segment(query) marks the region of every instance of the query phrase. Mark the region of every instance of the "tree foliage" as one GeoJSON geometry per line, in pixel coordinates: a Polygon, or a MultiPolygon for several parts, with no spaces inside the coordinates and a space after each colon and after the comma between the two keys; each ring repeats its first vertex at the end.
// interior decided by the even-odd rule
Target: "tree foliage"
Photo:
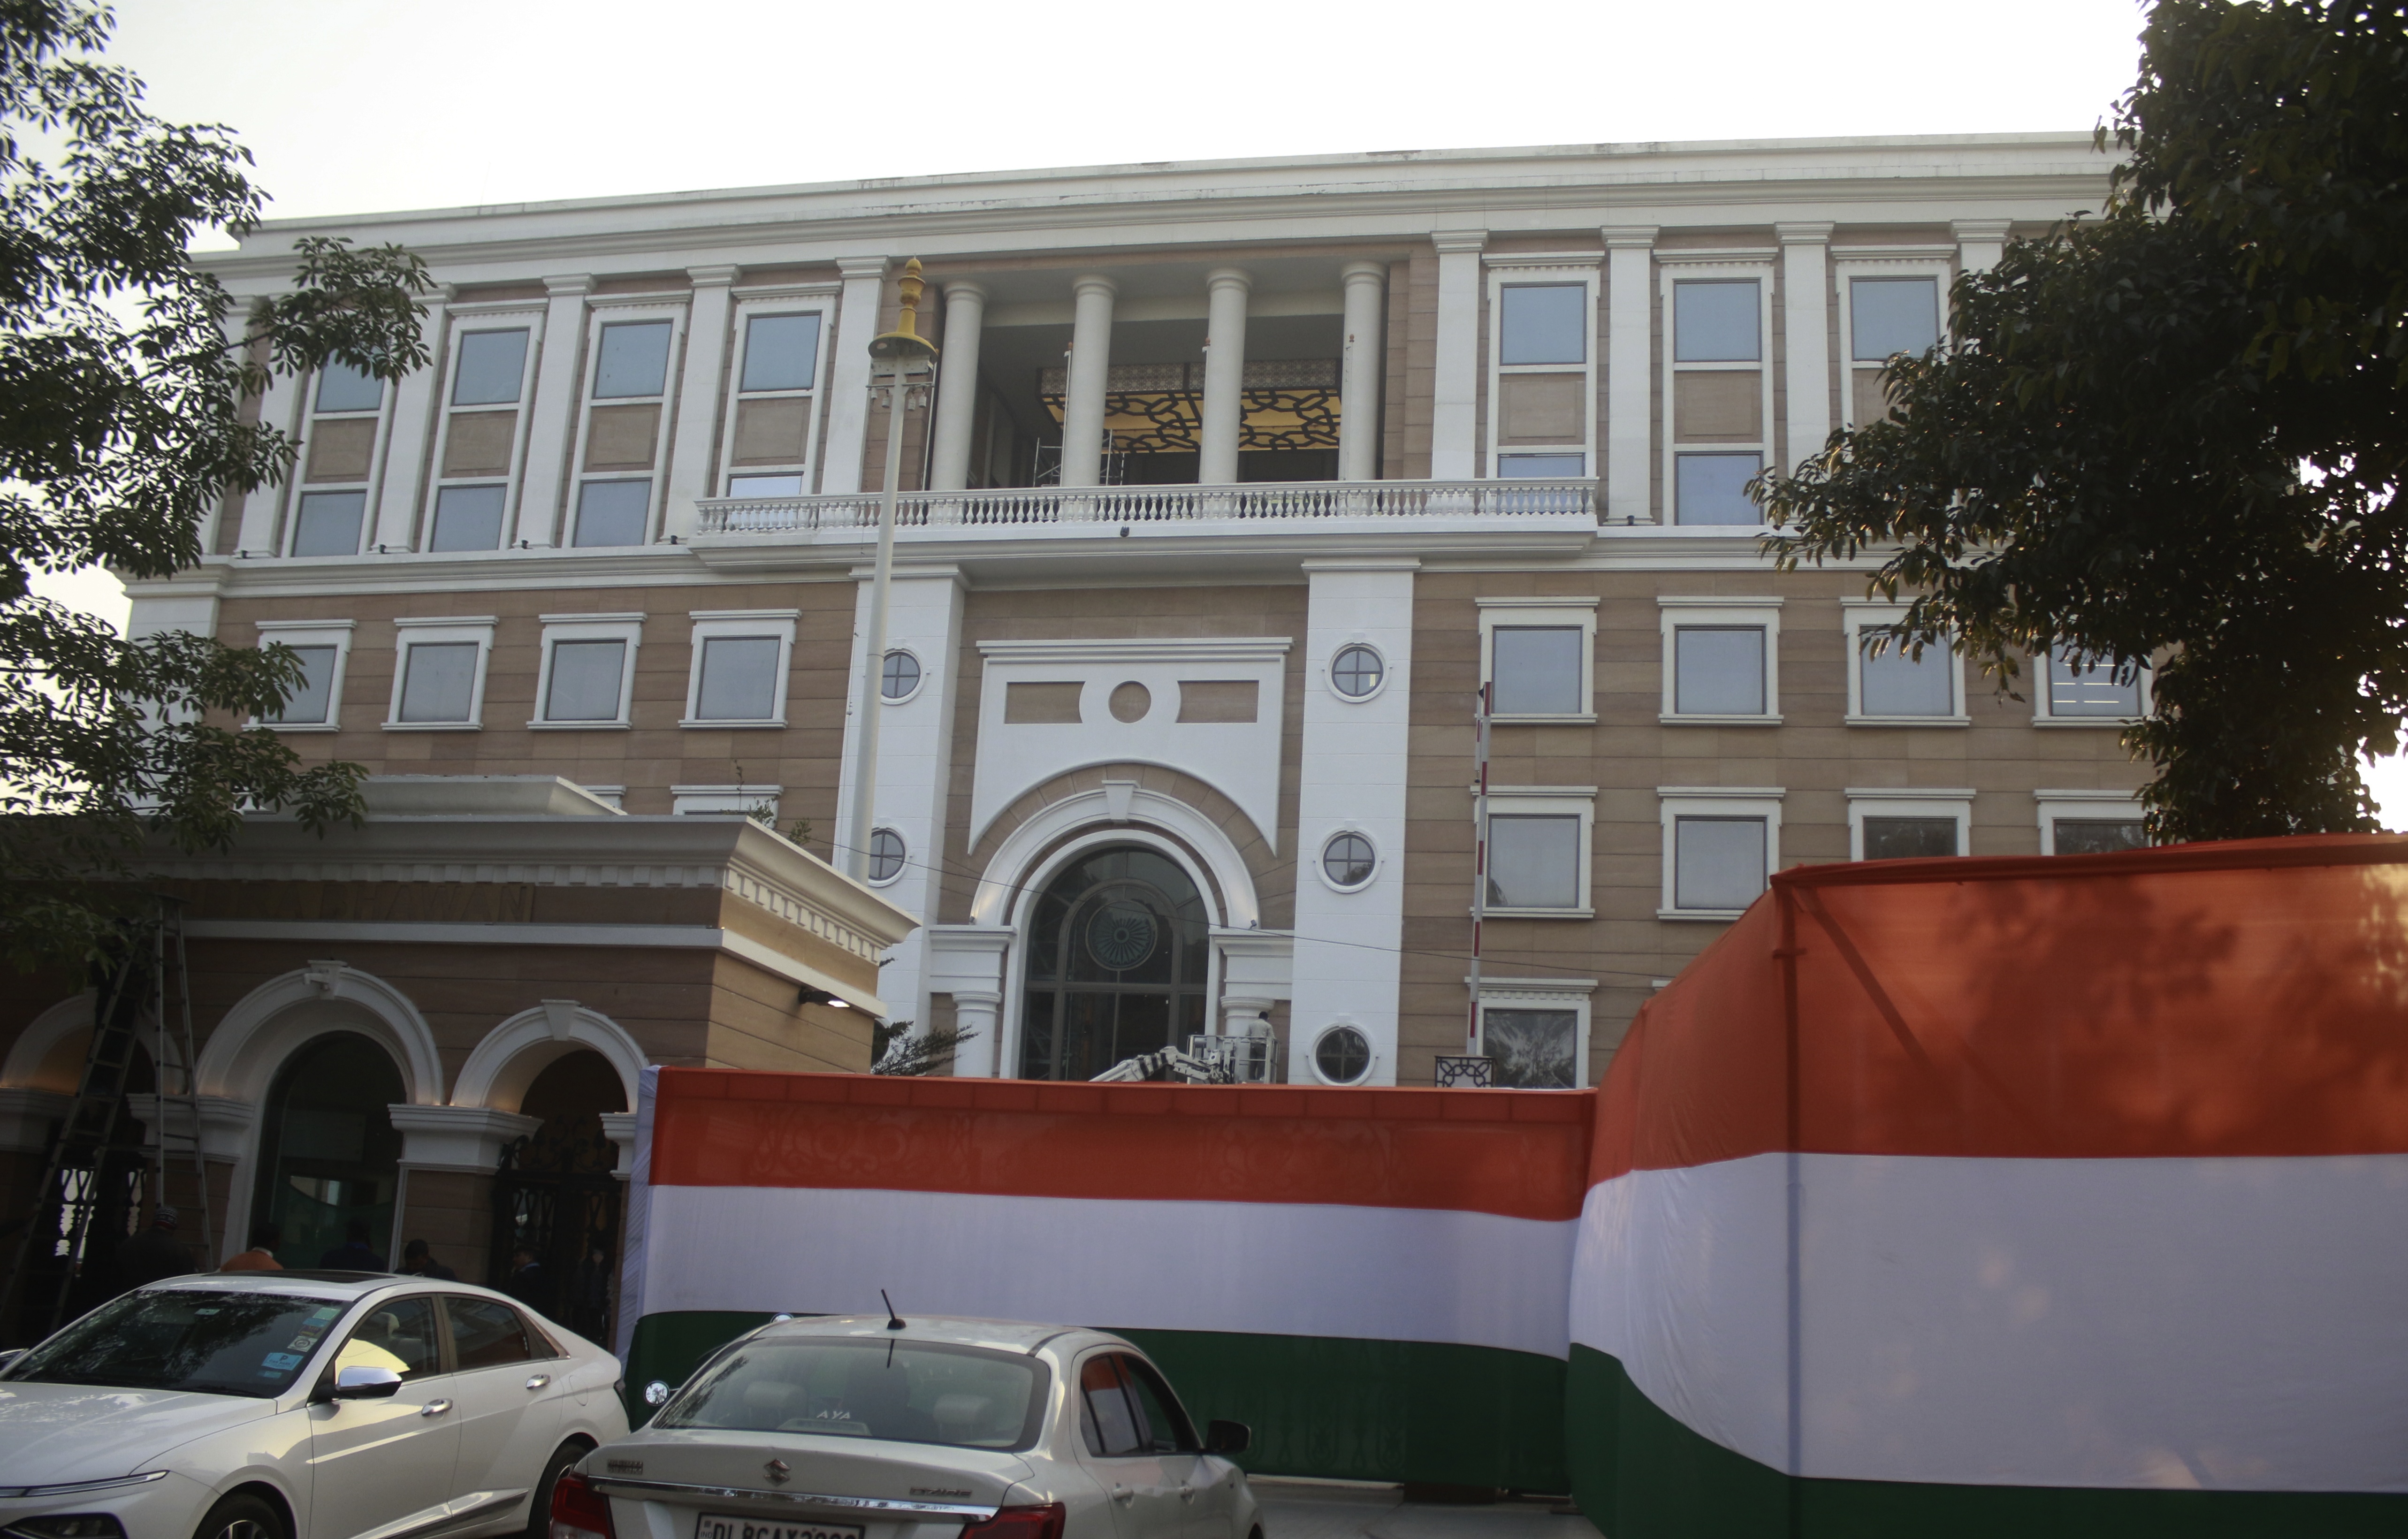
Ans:
{"type": "Polygon", "coordinates": [[[1820,453],[1757,486],[1770,521],[1788,526],[1766,543],[1784,565],[1878,555],[1877,590],[1914,597],[1894,642],[1920,647],[1950,636],[2004,687],[2055,647],[2153,677],[2154,712],[2125,737],[2158,771],[2143,797],[2153,837],[2189,840],[2374,827],[2358,755],[2394,751],[2408,704],[2408,559],[2400,498],[2408,382],[2408,38],[2397,8],[2324,0],[2157,0],[2144,31],[2142,75],[2099,136],[2124,154],[2105,209],[2010,247],[1998,266],[1956,280],[1950,338],[1922,358],[1895,357],[1885,375],[1897,415],[1832,436],[1820,453]]]}
{"type": "Polygon", "coordinates": [[[275,713],[301,679],[289,649],[232,649],[180,632],[136,640],[32,592],[33,577],[102,565],[128,578],[163,579],[198,564],[202,521],[221,498],[280,479],[295,455],[289,437],[243,415],[272,372],[298,372],[336,360],[393,381],[423,365],[423,266],[406,252],[307,239],[294,295],[238,315],[222,285],[186,262],[189,241],[208,229],[247,230],[265,203],[246,174],[251,158],[224,128],[167,124],[147,111],[136,78],[100,60],[112,22],[106,8],[76,0],[0,0],[0,927],[14,962],[73,961],[104,943],[112,919],[111,876],[153,828],[191,850],[223,845],[248,808],[283,806],[315,827],[358,815],[355,766],[305,767],[270,731],[218,725],[275,713]]]}

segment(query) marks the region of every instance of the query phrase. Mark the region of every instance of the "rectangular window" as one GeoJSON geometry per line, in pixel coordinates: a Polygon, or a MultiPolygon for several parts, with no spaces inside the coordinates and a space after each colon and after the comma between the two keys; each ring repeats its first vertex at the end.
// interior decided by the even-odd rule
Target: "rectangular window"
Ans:
{"type": "Polygon", "coordinates": [[[821,318],[817,313],[753,315],[748,318],[745,332],[743,369],[739,388],[744,393],[811,389],[816,380],[821,318]]]}
{"type": "Polygon", "coordinates": [[[510,542],[511,489],[518,472],[524,413],[518,410],[526,391],[540,312],[495,313],[476,306],[459,315],[448,362],[450,381],[435,453],[435,486],[424,527],[419,532],[420,548],[439,553],[497,550],[510,542]]]}
{"type": "Polygon", "coordinates": [[[469,722],[480,649],[474,641],[413,644],[406,647],[397,720],[408,724],[460,724],[469,722]]]}
{"type": "Polygon", "coordinates": [[[366,372],[339,362],[329,362],[320,373],[314,407],[315,412],[323,413],[377,411],[382,404],[382,381],[366,372]]]}
{"type": "Polygon", "coordinates": [[[338,652],[335,645],[298,645],[287,642],[301,665],[303,677],[287,699],[281,711],[262,720],[277,726],[318,725],[330,724],[338,652]]]}
{"type": "Polygon", "coordinates": [[[1491,1061],[1492,1084],[1499,1087],[1536,1089],[1573,1088],[1579,1086],[1579,1012],[1570,1009],[1511,1009],[1489,1005],[1482,1010],[1482,1048],[1491,1061]]]}
{"type": "Polygon", "coordinates": [[[507,488],[501,484],[442,487],[437,493],[428,549],[438,552],[495,550],[500,546],[507,488]]]}
{"type": "Polygon", "coordinates": [[[1867,816],[1862,821],[1863,859],[1870,860],[1954,856],[1959,855],[1957,821],[1952,817],[1867,816]]]}
{"type": "Polygon", "coordinates": [[[1970,854],[1971,809],[1976,794],[1972,789],[1935,790],[1927,788],[1874,787],[1849,789],[1850,858],[1857,860],[1952,857],[1970,854]]]}
{"type": "Polygon", "coordinates": [[[646,520],[651,499],[652,482],[648,480],[586,482],[580,485],[572,545],[582,547],[638,545],[644,543],[646,520]]]}
{"type": "Polygon", "coordinates": [[[661,396],[665,391],[673,324],[668,320],[602,325],[593,395],[600,398],[661,396]]]}
{"type": "Polygon", "coordinates": [[[357,555],[360,549],[366,497],[366,491],[307,492],[298,498],[291,554],[297,556],[357,555]]]}
{"type": "Polygon", "coordinates": [[[2059,818],[2053,821],[2055,854],[2067,855],[2108,853],[2146,847],[2145,826],[2141,818],[2120,819],[2059,818]]]}
{"type": "Polygon", "coordinates": [[[1765,668],[1765,631],[1756,626],[1682,626],[1675,628],[1674,713],[1682,715],[1759,715],[1766,712],[1765,668]]]}
{"type": "Polygon", "coordinates": [[[1583,692],[1586,634],[1581,626],[1499,626],[1492,632],[1493,685],[1490,709],[1497,715],[1541,714],[1550,715],[1578,714],[1589,709],[1583,692]]]}
{"type": "Polygon", "coordinates": [[[1505,284],[1500,291],[1499,363],[1506,365],[1575,365],[1586,362],[1587,314],[1585,283],[1549,283],[1545,284],[1505,284]]]}
{"type": "Polygon", "coordinates": [[[1585,456],[1582,454],[1564,454],[1500,453],[1498,457],[1498,476],[1506,479],[1575,479],[1585,475],[1585,456]]]}
{"type": "Polygon", "coordinates": [[[669,363],[674,354],[679,321],[656,300],[634,306],[622,302],[597,301],[590,313],[592,360],[585,407],[574,463],[581,476],[574,495],[566,544],[586,548],[638,546],[650,538],[669,413],[669,363]]]}
{"type": "Polygon", "coordinates": [[[626,646],[623,640],[564,640],[552,647],[549,685],[545,699],[544,719],[552,723],[609,721],[618,718],[626,646]]]}
{"type": "Polygon", "coordinates": [[[1768,882],[1767,862],[1768,823],[1761,817],[1728,816],[1683,816],[1675,819],[1673,907],[1692,911],[1742,911],[1764,892],[1768,882]]]}
{"type": "Polygon", "coordinates": [[[809,494],[809,469],[818,418],[815,391],[824,362],[824,316],[818,308],[797,308],[803,302],[793,291],[738,299],[736,385],[728,409],[719,472],[727,496],[738,497],[790,497],[809,494]]]}
{"type": "Polygon", "coordinates": [[[1494,907],[1514,909],[1570,909],[1580,906],[1581,819],[1574,815],[1540,815],[1492,813],[1489,819],[1488,881],[1487,901],[1494,907]]]}
{"type": "Polygon", "coordinates": [[[777,637],[730,637],[705,639],[695,716],[706,721],[761,720],[775,714],[782,644],[777,637]]]}
{"type": "Polygon", "coordinates": [[[1911,644],[1893,637],[1867,633],[1859,639],[1862,714],[1869,716],[1941,717],[1954,715],[1956,708],[1953,674],[1958,663],[1946,645],[1926,646],[1916,657],[1911,644]]]}
{"type": "Polygon", "coordinates": [[[1674,282],[1674,358],[1678,363],[1758,361],[1762,356],[1758,279],[1683,280],[1674,282]]]}
{"type": "Polygon", "coordinates": [[[1763,512],[1745,492],[1749,483],[1762,469],[1762,454],[1753,451],[1741,453],[1686,453],[1675,454],[1674,521],[1680,525],[1759,526],[1763,522],[1763,512]]]}
{"type": "Polygon", "coordinates": [[[2053,718],[2130,719],[2145,714],[2141,679],[2137,668],[2127,677],[2119,679],[2117,666],[2110,661],[2089,661],[2066,649],[2051,654],[2048,673],[2047,714],[2053,718]]]}
{"type": "Polygon", "coordinates": [[[453,406],[492,405],[520,401],[529,345],[529,329],[518,328],[466,332],[459,338],[451,400],[453,406]]]}
{"type": "Polygon", "coordinates": [[[1851,277],[1850,281],[1851,360],[1879,364],[1899,353],[1920,356],[1939,341],[1939,280],[1935,276],[1851,277]]]}
{"type": "Polygon", "coordinates": [[[1683,260],[1678,252],[1663,255],[1659,293],[1665,331],[1659,385],[1662,424],[1661,496],[1665,522],[1699,528],[1756,529],[1762,526],[1765,515],[1745,491],[1776,449],[1766,301],[1771,276],[1769,263],[1683,260]]]}
{"type": "Polygon", "coordinates": [[[2145,848],[2148,844],[2143,810],[2134,797],[2104,789],[2042,790],[2033,793],[2039,807],[2040,849],[2042,855],[2095,854],[2145,848]]]}

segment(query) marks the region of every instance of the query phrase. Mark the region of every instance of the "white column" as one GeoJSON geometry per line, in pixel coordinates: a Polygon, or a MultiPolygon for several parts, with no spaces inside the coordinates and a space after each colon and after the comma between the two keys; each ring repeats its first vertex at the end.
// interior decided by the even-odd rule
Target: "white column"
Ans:
{"type": "Polygon", "coordinates": [[[1430,475],[1433,480],[1470,480],[1475,474],[1477,406],[1481,359],[1478,342],[1481,276],[1480,253],[1487,238],[1485,230],[1438,232],[1431,237],[1440,256],[1430,475]]]}
{"type": "Polygon", "coordinates": [[[1013,931],[1006,928],[972,925],[939,925],[926,927],[926,993],[949,995],[954,1001],[956,1028],[965,1034],[977,1034],[955,1054],[955,1077],[995,1077],[1006,1072],[1011,1059],[1005,1051],[1001,1005],[1006,962],[1013,931]]]}
{"type": "MultiPolygon", "coordinates": [[[[278,480],[254,489],[241,500],[236,550],[255,558],[278,554],[277,513],[288,486],[301,474],[297,464],[278,480]]],[[[295,436],[302,397],[299,379],[286,373],[272,374],[261,403],[260,422],[289,436],[295,436]]]]}
{"type": "Polygon", "coordinates": [[[545,279],[549,295],[521,491],[515,539],[538,547],[557,543],[568,456],[574,440],[573,419],[580,391],[586,296],[595,283],[590,274],[545,279]]]}
{"type": "Polygon", "coordinates": [[[739,271],[734,265],[689,267],[693,289],[686,331],[686,353],[679,382],[664,518],[664,533],[682,540],[691,539],[699,520],[695,501],[716,493],[718,412],[730,338],[731,287],[739,271]]]}
{"type": "Polygon", "coordinates": [[[1340,386],[1341,393],[1338,477],[1342,482],[1376,480],[1379,456],[1379,436],[1383,354],[1382,297],[1386,270],[1383,264],[1355,261],[1340,270],[1343,288],[1343,335],[1340,386]]]}
{"type": "Polygon", "coordinates": [[[861,491],[868,416],[869,343],[877,334],[888,260],[883,256],[841,258],[838,264],[842,280],[838,323],[832,345],[826,442],[821,454],[820,491],[833,496],[861,491]]]}
{"type": "Polygon", "coordinates": [[[1084,274],[1074,281],[1074,330],[1067,377],[1063,446],[1059,484],[1065,488],[1098,485],[1101,472],[1101,448],[1110,363],[1111,336],[1116,284],[1100,274],[1084,274]]]}
{"type": "Polygon", "coordinates": [[[1607,421],[1605,519],[1615,524],[1652,522],[1651,493],[1655,461],[1652,429],[1653,245],[1657,232],[1655,226],[1606,227],[1600,231],[1608,252],[1607,421]]]}
{"type": "Polygon", "coordinates": [[[2012,228],[2012,222],[2006,220],[1954,221],[1951,228],[1958,242],[1960,268],[1967,271],[1985,270],[1995,266],[2002,259],[2004,243],[2012,228]]]}
{"type": "Polygon", "coordinates": [[[1246,357],[1247,310],[1252,276],[1239,267],[1218,267],[1208,273],[1208,329],[1200,427],[1199,484],[1226,485],[1237,483],[1243,413],[1242,389],[1246,357]]]}
{"type": "Polygon", "coordinates": [[[437,410],[436,396],[443,373],[446,314],[452,287],[444,284],[429,306],[422,329],[433,360],[429,366],[387,387],[395,393],[381,483],[376,501],[376,518],[370,542],[393,550],[412,549],[412,538],[429,446],[430,427],[437,410]]]}
{"type": "Polygon", "coordinates": [[[1312,1048],[1328,1027],[1345,1022],[1362,1030],[1376,1055],[1369,1084],[1397,1084],[1400,953],[1404,888],[1415,560],[1305,563],[1309,584],[1297,858],[1287,1077],[1291,1083],[1319,1084],[1312,1066],[1312,1048]],[[1370,841],[1378,862],[1373,881],[1359,892],[1338,893],[1321,877],[1321,853],[1330,838],[1348,830],[1370,841]],[[1387,671],[1378,690],[1367,700],[1348,700],[1330,688],[1330,665],[1340,649],[1360,642],[1379,652],[1387,671]]]}
{"type": "Polygon", "coordinates": [[[1827,223],[1776,223],[1776,234],[1782,243],[1787,439],[1784,458],[1774,461],[1783,469],[1821,451],[1832,424],[1831,381],[1829,376],[1828,243],[1833,225],[1827,223]]]}
{"type": "Polygon", "coordinates": [[[935,415],[931,490],[956,491],[967,487],[978,395],[980,352],[987,290],[974,281],[957,281],[944,285],[945,311],[935,415]]]}

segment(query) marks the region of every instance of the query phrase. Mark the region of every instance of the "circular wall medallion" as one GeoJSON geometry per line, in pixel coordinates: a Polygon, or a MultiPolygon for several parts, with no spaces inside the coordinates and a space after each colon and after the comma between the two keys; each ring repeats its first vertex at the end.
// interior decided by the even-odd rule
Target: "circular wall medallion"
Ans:
{"type": "Polygon", "coordinates": [[[1144,684],[1132,681],[1117,685],[1109,696],[1109,709],[1115,719],[1125,724],[1138,722],[1147,716],[1151,704],[1151,693],[1144,684]]]}
{"type": "Polygon", "coordinates": [[[1143,962],[1154,949],[1157,930],[1154,915],[1141,905],[1124,899],[1106,903],[1096,911],[1086,926],[1086,942],[1092,956],[1108,971],[1124,971],[1143,962]]]}

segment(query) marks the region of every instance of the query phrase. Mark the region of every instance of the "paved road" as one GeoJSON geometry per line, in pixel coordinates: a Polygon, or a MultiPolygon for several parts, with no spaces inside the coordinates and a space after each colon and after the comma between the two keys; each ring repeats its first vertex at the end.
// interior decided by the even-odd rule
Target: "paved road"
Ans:
{"type": "Polygon", "coordinates": [[[1598,1532],[1584,1517],[1554,1515],[1545,1505],[1520,1503],[1487,1505],[1404,1504],[1398,1488],[1369,1484],[1312,1482],[1264,1477],[1252,1482],[1265,1518],[1266,1539],[1598,1539],[1598,1532]]]}

